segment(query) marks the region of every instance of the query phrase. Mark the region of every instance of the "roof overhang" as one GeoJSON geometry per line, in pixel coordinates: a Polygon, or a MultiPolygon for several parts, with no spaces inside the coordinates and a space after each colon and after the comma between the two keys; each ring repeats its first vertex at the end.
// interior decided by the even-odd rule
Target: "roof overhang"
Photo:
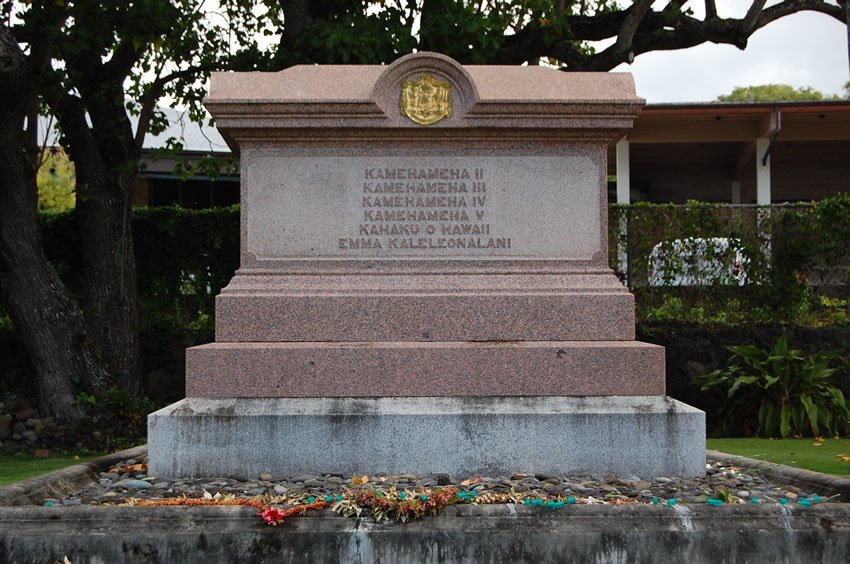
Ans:
{"type": "Polygon", "coordinates": [[[708,104],[670,104],[648,105],[642,111],[628,137],[630,142],[639,143],[718,142],[747,141],[769,137],[781,128],[781,140],[850,140],[850,99],[840,101],[708,104]]]}

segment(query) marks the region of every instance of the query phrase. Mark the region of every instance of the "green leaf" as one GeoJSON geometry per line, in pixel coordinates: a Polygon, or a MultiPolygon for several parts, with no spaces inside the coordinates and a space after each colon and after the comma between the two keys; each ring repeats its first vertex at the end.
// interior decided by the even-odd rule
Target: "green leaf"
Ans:
{"type": "Polygon", "coordinates": [[[819,435],[818,418],[818,409],[807,394],[800,397],[800,401],[805,408],[813,434],[817,437],[819,435]]]}
{"type": "Polygon", "coordinates": [[[779,421],[776,403],[770,402],[766,414],[766,423],[764,431],[766,436],[775,436],[779,426],[779,421]]]}
{"type": "Polygon", "coordinates": [[[790,435],[791,429],[790,418],[791,420],[791,410],[789,405],[783,404],[781,408],[780,419],[780,434],[782,438],[786,438],[790,435]]]}
{"type": "Polygon", "coordinates": [[[792,415],[791,418],[791,430],[801,434],[805,427],[805,421],[806,417],[804,409],[802,405],[798,404],[794,404],[790,406],[792,415]]]}
{"type": "Polygon", "coordinates": [[[758,413],[758,428],[761,430],[762,434],[766,433],[766,427],[767,415],[769,411],[769,400],[766,398],[762,398],[758,413]]]}
{"type": "Polygon", "coordinates": [[[730,388],[726,397],[730,398],[743,386],[745,386],[754,383],[758,380],[758,376],[740,376],[730,388]]]}
{"type": "Polygon", "coordinates": [[[818,409],[818,413],[819,423],[823,425],[826,430],[833,432],[832,415],[828,409],[822,407],[818,409]]]}

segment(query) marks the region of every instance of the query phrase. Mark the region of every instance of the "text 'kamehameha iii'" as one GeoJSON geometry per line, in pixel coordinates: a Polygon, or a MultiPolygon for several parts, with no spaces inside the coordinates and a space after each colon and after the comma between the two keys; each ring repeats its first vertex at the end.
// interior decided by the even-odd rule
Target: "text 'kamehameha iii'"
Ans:
{"type": "Polygon", "coordinates": [[[458,250],[491,251],[512,249],[511,238],[494,234],[489,217],[492,194],[488,193],[484,168],[398,167],[388,168],[367,168],[363,170],[360,206],[362,215],[355,234],[338,239],[339,249],[353,251],[376,249],[428,251],[441,249],[458,250]]]}

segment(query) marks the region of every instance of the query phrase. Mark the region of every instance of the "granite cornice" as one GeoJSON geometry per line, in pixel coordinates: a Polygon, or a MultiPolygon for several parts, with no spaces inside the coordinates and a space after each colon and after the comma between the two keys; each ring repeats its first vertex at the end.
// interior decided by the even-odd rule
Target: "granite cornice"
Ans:
{"type": "Polygon", "coordinates": [[[245,116],[253,117],[266,116],[316,116],[329,115],[333,116],[342,115],[360,115],[383,116],[384,114],[374,101],[370,100],[346,101],[315,101],[305,100],[294,102],[278,100],[258,100],[250,99],[219,101],[207,98],[203,102],[213,115],[220,119],[245,116]]]}
{"type": "Polygon", "coordinates": [[[425,72],[437,72],[452,81],[453,85],[463,89],[470,105],[497,103],[528,103],[552,104],[589,102],[621,104],[636,103],[643,105],[644,100],[636,96],[632,76],[626,73],[566,73],[542,67],[500,66],[462,66],[444,55],[420,53],[404,57],[389,66],[361,65],[300,65],[276,72],[213,73],[211,90],[204,103],[212,104],[238,103],[243,104],[281,103],[290,104],[344,104],[377,101],[385,92],[399,86],[399,82],[412,75],[425,72]]]}
{"type": "Polygon", "coordinates": [[[268,146],[271,141],[286,141],[288,145],[325,146],[329,143],[348,145],[368,141],[374,149],[384,142],[394,148],[408,147],[417,149],[440,148],[456,148],[490,150],[501,147],[510,148],[547,145],[554,146],[566,143],[603,141],[607,143],[621,135],[632,123],[632,119],[610,120],[603,129],[588,127],[578,118],[565,123],[557,120],[540,118],[521,128],[499,126],[499,118],[489,117],[478,120],[474,126],[461,128],[421,129],[412,128],[401,130],[389,128],[373,128],[360,123],[360,127],[345,128],[328,125],[321,127],[298,127],[284,128],[269,124],[259,127],[246,127],[241,123],[225,129],[226,137],[236,139],[243,148],[268,146]]]}
{"type": "Polygon", "coordinates": [[[636,118],[644,106],[644,102],[632,100],[576,101],[524,101],[504,100],[492,102],[484,101],[480,102],[471,108],[467,117],[481,115],[501,115],[514,118],[539,117],[579,116],[588,118],[605,119],[620,117],[636,118]]]}
{"type": "Polygon", "coordinates": [[[242,268],[226,287],[222,289],[221,295],[248,295],[285,292],[292,293],[322,293],[373,294],[378,291],[381,295],[394,293],[483,294],[492,295],[505,293],[524,294],[599,294],[614,295],[629,294],[627,290],[609,269],[593,269],[575,270],[568,273],[512,272],[508,271],[486,272],[467,272],[430,270],[424,273],[413,270],[399,270],[378,272],[350,270],[333,273],[317,273],[313,271],[300,274],[275,270],[242,268]]]}
{"type": "Polygon", "coordinates": [[[306,102],[292,103],[269,101],[258,102],[252,101],[215,102],[205,101],[207,107],[215,118],[219,128],[260,128],[272,126],[278,128],[321,128],[325,127],[346,128],[366,127],[382,129],[407,129],[429,131],[444,129],[463,129],[477,126],[486,119],[489,126],[504,129],[513,129],[525,127],[563,127],[567,124],[577,124],[581,127],[590,129],[606,127],[612,121],[616,122],[616,127],[630,127],[643,106],[642,102],[627,101],[619,102],[558,102],[546,103],[509,101],[491,102],[480,102],[472,106],[463,118],[423,127],[413,122],[395,123],[374,101],[348,102],[344,103],[306,102]]]}
{"type": "MultiPolygon", "coordinates": [[[[404,57],[387,66],[296,66],[277,73],[217,73],[213,75],[211,93],[204,101],[221,130],[339,130],[367,129],[373,131],[389,130],[399,136],[413,130],[436,138],[443,129],[455,132],[471,129],[490,128],[501,132],[518,129],[616,130],[610,137],[617,137],[631,127],[645,101],[635,95],[632,76],[621,73],[565,73],[541,67],[497,66],[462,66],[452,59],[438,53],[418,53],[404,57]],[[402,85],[427,73],[451,84],[452,109],[446,117],[431,125],[421,125],[403,115],[399,107],[402,85]]],[[[256,133],[244,134],[232,131],[230,136],[238,141],[256,138],[256,133]]],[[[270,138],[282,138],[280,132],[264,132],[260,135],[270,138]]]]}

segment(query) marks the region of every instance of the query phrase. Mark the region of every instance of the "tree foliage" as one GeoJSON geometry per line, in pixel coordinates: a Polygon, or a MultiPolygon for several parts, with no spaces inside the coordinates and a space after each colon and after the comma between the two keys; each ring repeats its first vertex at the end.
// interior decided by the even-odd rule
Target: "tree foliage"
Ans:
{"type": "Polygon", "coordinates": [[[71,210],[75,205],[75,173],[73,164],[61,147],[44,150],[43,161],[38,170],[37,176],[38,192],[38,211],[60,212],[71,210]]]}
{"type": "Polygon", "coordinates": [[[161,100],[188,106],[196,120],[205,117],[200,101],[206,91],[205,77],[213,70],[276,70],[298,63],[387,63],[414,50],[438,50],[464,63],[515,64],[546,62],[566,70],[608,70],[647,51],[687,48],[708,41],[745,47],[751,33],[782,17],[808,9],[845,22],[845,9],[824,0],[785,0],[766,8],[764,0],[753,0],[744,18],[720,18],[712,0],[705,0],[706,17],[696,18],[683,0],[620,2],[616,0],[455,0],[221,0],[212,3],[199,0],[0,0],[0,297],[36,366],[43,411],[69,422],[80,418],[72,399],[79,390],[102,398],[115,383],[133,392],[138,386],[138,318],[135,261],[129,217],[132,187],[145,134],[164,130],[165,116],[156,109],[161,100]],[[36,214],[38,209],[36,119],[39,110],[55,115],[76,174],[76,205],[74,211],[83,275],[75,287],[66,287],[43,253],[36,214]],[[608,39],[611,45],[597,50],[591,43],[608,39]]]}
{"type": "Polygon", "coordinates": [[[368,2],[360,0],[263,0],[273,17],[265,22],[274,32],[282,34],[279,49],[267,62],[285,66],[294,62],[333,63],[360,62],[387,63],[412,49],[437,51],[450,55],[463,63],[514,64],[535,64],[543,60],[567,70],[605,71],[649,51],[682,49],[708,42],[733,45],[743,50],[753,32],[785,16],[802,11],[815,11],[846,23],[846,13],[843,7],[823,0],[785,0],[765,8],[765,0],[751,0],[746,14],[740,18],[726,18],[718,14],[714,0],[705,0],[705,14],[698,18],[685,1],[635,0],[631,2],[612,0],[514,0],[506,2],[497,0],[427,0],[368,2]],[[609,46],[597,49],[589,43],[607,41],[609,46]],[[282,18],[273,8],[279,8],[282,18]]]}
{"type": "Polygon", "coordinates": [[[811,87],[801,87],[796,89],[792,86],[784,84],[765,84],[759,85],[734,88],[730,94],[717,96],[717,101],[724,102],[760,102],[783,101],[804,101],[837,100],[841,98],[837,95],[827,96],[811,87]]]}
{"type": "Polygon", "coordinates": [[[256,2],[245,0],[210,11],[206,3],[189,0],[119,0],[103,3],[80,0],[0,1],[0,296],[36,367],[42,413],[72,423],[84,415],[74,401],[81,391],[102,399],[115,384],[133,393],[139,384],[138,331],[135,260],[129,216],[133,182],[145,133],[163,128],[163,117],[155,108],[165,94],[173,100],[199,99],[203,91],[203,78],[210,70],[227,68],[241,43],[254,36],[256,2]],[[43,253],[38,231],[36,170],[40,164],[36,125],[39,110],[54,115],[76,174],[76,202],[73,221],[79,232],[79,252],[83,275],[73,287],[65,286],[43,253]],[[137,125],[134,131],[130,117],[137,114],[137,125]]]}

